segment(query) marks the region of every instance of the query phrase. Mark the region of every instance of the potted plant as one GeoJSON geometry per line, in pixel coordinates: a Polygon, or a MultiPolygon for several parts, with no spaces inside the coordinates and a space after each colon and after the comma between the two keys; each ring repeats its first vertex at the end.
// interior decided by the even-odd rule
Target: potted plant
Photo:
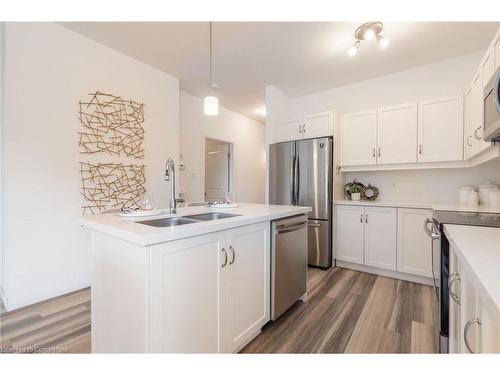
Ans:
{"type": "Polygon", "coordinates": [[[351,200],[355,201],[359,201],[361,197],[361,187],[356,185],[355,185],[350,188],[351,198],[351,200]]]}

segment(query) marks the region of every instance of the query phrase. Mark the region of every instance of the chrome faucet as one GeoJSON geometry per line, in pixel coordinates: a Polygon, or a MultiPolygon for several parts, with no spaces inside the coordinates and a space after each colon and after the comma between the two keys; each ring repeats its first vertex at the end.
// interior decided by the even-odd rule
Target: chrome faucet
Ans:
{"type": "Polygon", "coordinates": [[[171,183],[171,196],[169,200],[169,209],[171,214],[175,214],[177,211],[176,187],[176,183],[175,164],[173,159],[169,157],[166,163],[165,177],[165,181],[170,181],[171,183]]]}

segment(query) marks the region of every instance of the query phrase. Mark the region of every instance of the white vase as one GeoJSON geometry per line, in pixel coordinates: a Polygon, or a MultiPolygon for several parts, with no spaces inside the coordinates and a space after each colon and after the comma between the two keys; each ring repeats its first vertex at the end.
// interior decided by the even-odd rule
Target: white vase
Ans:
{"type": "Polygon", "coordinates": [[[358,191],[358,193],[351,193],[351,199],[354,201],[359,201],[361,197],[361,195],[358,191]]]}

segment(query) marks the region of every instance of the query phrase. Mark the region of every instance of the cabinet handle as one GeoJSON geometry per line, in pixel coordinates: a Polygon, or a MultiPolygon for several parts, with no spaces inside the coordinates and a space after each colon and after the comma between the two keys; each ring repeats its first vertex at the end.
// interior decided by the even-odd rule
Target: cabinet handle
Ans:
{"type": "Polygon", "coordinates": [[[474,131],[474,138],[478,140],[480,140],[483,138],[479,136],[478,137],[477,131],[481,129],[481,126],[477,127],[474,131]]]}
{"type": "Polygon", "coordinates": [[[469,147],[472,147],[472,144],[468,141],[473,138],[470,134],[467,138],[466,143],[469,147]]]}
{"type": "Polygon", "coordinates": [[[306,124],[303,124],[302,127],[304,134],[306,131],[306,124]]]}
{"type": "Polygon", "coordinates": [[[419,143],[418,150],[419,148],[418,152],[421,156],[422,153],[422,145],[420,144],[419,143]]]}
{"type": "Polygon", "coordinates": [[[473,324],[478,324],[480,327],[482,323],[480,319],[478,318],[470,320],[465,324],[463,335],[464,339],[464,342],[466,347],[469,352],[470,353],[474,354],[477,353],[473,351],[468,340],[468,332],[470,328],[473,324]]]}
{"type": "Polygon", "coordinates": [[[461,305],[461,298],[452,290],[453,284],[456,281],[461,281],[460,273],[454,272],[450,277],[448,282],[449,294],[452,299],[459,305],[461,305]]]}
{"type": "Polygon", "coordinates": [[[229,250],[231,250],[232,254],[232,258],[230,262],[229,261],[229,265],[232,265],[235,261],[235,251],[233,247],[231,246],[229,246],[229,250]]]}
{"type": "Polygon", "coordinates": [[[373,148],[373,150],[372,154],[373,158],[376,158],[376,148],[373,148]]]}
{"type": "Polygon", "coordinates": [[[299,124],[299,133],[302,133],[302,124],[299,124]]]}
{"type": "Polygon", "coordinates": [[[363,223],[363,215],[361,212],[360,217],[360,222],[363,223]]]}
{"type": "Polygon", "coordinates": [[[225,248],[222,248],[221,250],[224,254],[224,262],[221,267],[222,268],[223,268],[227,265],[228,261],[228,257],[227,252],[225,248]]]}
{"type": "Polygon", "coordinates": [[[378,151],[378,157],[381,157],[381,149],[379,146],[378,151]]]}
{"type": "Polygon", "coordinates": [[[365,214],[365,223],[368,223],[368,214],[365,214]]]}

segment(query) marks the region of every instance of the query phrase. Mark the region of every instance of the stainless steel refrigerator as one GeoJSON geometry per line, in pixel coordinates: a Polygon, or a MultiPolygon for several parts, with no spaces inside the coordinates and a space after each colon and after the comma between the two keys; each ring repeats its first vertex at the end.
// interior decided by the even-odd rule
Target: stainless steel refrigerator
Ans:
{"type": "Polygon", "coordinates": [[[313,208],[308,217],[308,261],[309,265],[327,268],[332,265],[332,213],[333,185],[332,177],[333,155],[333,138],[318,138],[312,139],[279,143],[270,145],[269,166],[269,204],[309,206],[313,208]]]}

